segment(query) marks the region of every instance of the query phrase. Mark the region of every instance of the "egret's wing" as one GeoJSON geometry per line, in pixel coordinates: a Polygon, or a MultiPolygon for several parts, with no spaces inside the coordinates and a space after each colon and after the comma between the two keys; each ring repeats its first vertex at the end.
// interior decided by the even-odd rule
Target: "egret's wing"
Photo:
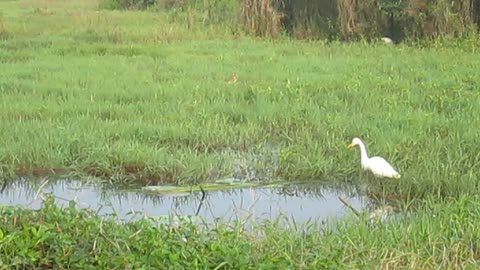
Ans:
{"type": "Polygon", "coordinates": [[[391,164],[387,162],[384,158],[376,156],[374,157],[372,157],[369,162],[371,167],[376,169],[377,171],[381,171],[385,173],[391,174],[395,174],[397,173],[396,171],[391,164]]]}
{"type": "Polygon", "coordinates": [[[385,168],[393,168],[392,165],[387,162],[384,158],[377,156],[370,158],[371,163],[373,163],[377,166],[385,168]]]}

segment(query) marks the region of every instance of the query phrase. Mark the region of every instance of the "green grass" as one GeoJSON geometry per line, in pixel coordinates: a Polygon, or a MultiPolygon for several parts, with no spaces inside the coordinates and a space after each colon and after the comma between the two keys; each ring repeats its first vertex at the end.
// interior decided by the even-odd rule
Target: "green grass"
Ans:
{"type": "Polygon", "coordinates": [[[479,248],[480,200],[479,196],[461,198],[445,200],[441,204],[429,199],[418,211],[398,221],[394,220],[384,223],[372,223],[352,215],[341,220],[334,229],[329,225],[310,223],[300,226],[290,221],[288,229],[279,225],[280,220],[258,224],[251,230],[244,230],[240,223],[228,226],[220,221],[210,228],[195,225],[185,222],[177,226],[164,225],[154,225],[147,219],[121,224],[110,218],[100,217],[90,210],[77,210],[74,204],[64,209],[56,207],[52,198],[48,198],[40,210],[24,210],[5,207],[0,207],[0,269],[81,269],[272,269],[478,269],[480,254],[479,248]]]}
{"type": "Polygon", "coordinates": [[[423,48],[357,43],[332,43],[292,41],[283,39],[272,41],[254,39],[230,32],[220,26],[185,25],[183,21],[165,12],[99,10],[97,1],[44,2],[2,1],[0,5],[5,33],[0,41],[0,136],[1,140],[0,155],[3,175],[58,173],[73,172],[105,177],[120,182],[134,179],[143,183],[197,184],[213,179],[231,176],[237,167],[254,166],[264,177],[279,177],[291,180],[315,179],[326,182],[357,182],[359,173],[359,152],[346,150],[346,146],[355,135],[364,138],[370,154],[380,154],[392,162],[402,175],[401,181],[392,181],[385,186],[387,192],[398,194],[409,199],[430,194],[446,196],[479,192],[480,147],[478,143],[479,109],[480,55],[469,45],[423,48]],[[226,81],[232,74],[239,74],[238,82],[230,84],[226,81]]]}

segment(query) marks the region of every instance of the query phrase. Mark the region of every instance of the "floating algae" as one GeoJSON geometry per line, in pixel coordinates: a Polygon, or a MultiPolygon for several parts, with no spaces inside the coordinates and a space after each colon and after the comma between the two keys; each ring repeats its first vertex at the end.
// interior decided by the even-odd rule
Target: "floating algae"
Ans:
{"type": "Polygon", "coordinates": [[[162,185],[154,186],[150,186],[142,187],[142,190],[155,193],[162,194],[184,194],[190,192],[203,191],[201,190],[208,191],[222,190],[233,189],[245,188],[258,187],[282,187],[289,183],[285,181],[261,182],[253,182],[239,181],[232,178],[218,180],[213,183],[206,183],[201,185],[187,186],[162,185]]]}

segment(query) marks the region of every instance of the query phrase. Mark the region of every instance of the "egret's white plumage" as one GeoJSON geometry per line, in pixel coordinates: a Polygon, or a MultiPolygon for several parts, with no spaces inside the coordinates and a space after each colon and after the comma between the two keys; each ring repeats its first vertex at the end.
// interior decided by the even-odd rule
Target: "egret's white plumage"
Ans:
{"type": "Polygon", "coordinates": [[[351,148],[357,145],[360,147],[361,157],[361,165],[362,169],[366,170],[370,170],[376,177],[381,177],[394,178],[398,179],[402,176],[382,157],[376,156],[369,158],[367,154],[366,148],[362,140],[358,138],[354,138],[348,148],[351,148]]]}
{"type": "Polygon", "coordinates": [[[381,39],[384,43],[389,44],[393,44],[393,40],[391,38],[387,37],[382,37],[381,39]]]}

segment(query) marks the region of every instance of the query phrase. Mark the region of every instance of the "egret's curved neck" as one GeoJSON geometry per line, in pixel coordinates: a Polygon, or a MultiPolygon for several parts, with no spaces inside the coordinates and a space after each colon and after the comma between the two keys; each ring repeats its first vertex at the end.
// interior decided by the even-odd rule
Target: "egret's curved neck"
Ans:
{"type": "Polygon", "coordinates": [[[367,167],[369,156],[368,158],[367,151],[365,146],[361,141],[359,144],[361,155],[361,164],[363,168],[365,168],[367,167]]]}

